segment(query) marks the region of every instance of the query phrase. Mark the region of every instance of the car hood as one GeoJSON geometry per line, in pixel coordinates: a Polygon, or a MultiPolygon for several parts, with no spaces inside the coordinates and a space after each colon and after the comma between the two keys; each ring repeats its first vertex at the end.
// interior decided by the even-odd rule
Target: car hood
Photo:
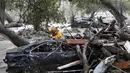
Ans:
{"type": "Polygon", "coordinates": [[[26,46],[22,46],[20,47],[14,48],[7,50],[7,53],[18,52],[20,52],[24,50],[26,46]]]}

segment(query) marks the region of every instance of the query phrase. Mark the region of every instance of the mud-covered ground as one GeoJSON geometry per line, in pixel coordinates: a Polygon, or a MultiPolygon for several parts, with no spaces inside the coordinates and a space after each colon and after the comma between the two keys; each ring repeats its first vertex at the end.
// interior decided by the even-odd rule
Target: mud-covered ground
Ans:
{"type": "MultiPolygon", "coordinates": [[[[6,51],[9,49],[13,49],[11,48],[17,47],[7,39],[3,37],[0,35],[0,73],[6,73],[6,70],[7,66],[3,61],[4,57],[5,59],[6,51]]],[[[44,39],[44,37],[32,37],[32,39],[28,40],[30,39],[27,39],[30,43],[35,41],[35,40],[39,39],[41,39],[39,40],[44,39]]]]}
{"type": "Polygon", "coordinates": [[[4,58],[6,53],[6,50],[12,48],[10,47],[14,47],[14,46],[11,42],[7,40],[2,40],[4,41],[0,41],[0,73],[6,73],[6,69],[7,67],[5,63],[3,61],[4,58]]]}

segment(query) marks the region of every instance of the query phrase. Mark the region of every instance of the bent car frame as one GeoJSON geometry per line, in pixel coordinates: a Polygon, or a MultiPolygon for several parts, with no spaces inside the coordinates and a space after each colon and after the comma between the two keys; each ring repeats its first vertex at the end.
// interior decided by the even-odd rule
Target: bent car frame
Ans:
{"type": "MultiPolygon", "coordinates": [[[[49,71],[61,71],[57,69],[58,66],[62,66],[63,65],[74,61],[79,60],[78,55],[77,57],[76,51],[72,50],[74,49],[73,46],[69,47],[71,46],[67,44],[66,41],[60,40],[61,41],[53,40],[47,40],[49,41],[37,42],[33,43],[28,45],[16,48],[8,50],[6,54],[6,56],[4,60],[4,61],[7,65],[8,66],[7,71],[9,73],[37,73],[49,71]]],[[[62,70],[64,71],[65,70],[75,70],[79,71],[76,69],[82,69],[82,65],[79,65],[72,68],[62,70]]]]}

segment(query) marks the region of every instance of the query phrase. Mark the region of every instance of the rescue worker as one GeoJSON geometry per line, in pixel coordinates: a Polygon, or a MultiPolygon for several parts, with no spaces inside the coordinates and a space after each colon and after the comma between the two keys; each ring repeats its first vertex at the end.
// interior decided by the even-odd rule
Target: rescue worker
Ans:
{"type": "Polygon", "coordinates": [[[52,35],[51,38],[60,39],[63,37],[63,36],[59,29],[54,27],[53,25],[52,28],[51,26],[49,31],[52,35]]]}

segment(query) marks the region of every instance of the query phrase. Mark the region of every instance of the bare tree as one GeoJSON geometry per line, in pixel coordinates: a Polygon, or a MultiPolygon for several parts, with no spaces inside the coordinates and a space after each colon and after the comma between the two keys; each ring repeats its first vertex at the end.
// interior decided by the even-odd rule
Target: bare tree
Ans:
{"type": "Polygon", "coordinates": [[[0,0],[0,19],[2,23],[3,24],[4,24],[5,16],[5,8],[6,0],[0,0]]]}
{"type": "Polygon", "coordinates": [[[0,28],[0,33],[1,33],[8,37],[11,42],[15,45],[19,47],[20,46],[26,45],[30,43],[24,39],[16,34],[10,30],[6,28],[5,27],[4,23],[5,19],[10,23],[13,22],[13,19],[9,16],[10,15],[5,12],[5,8],[6,0],[0,0],[0,21],[1,19],[0,28]]]}
{"type": "Polygon", "coordinates": [[[126,18],[126,17],[115,8],[110,1],[106,0],[100,0],[100,1],[104,7],[105,6],[111,13],[112,15],[113,13],[113,15],[116,19],[120,25],[120,27],[121,29],[124,25],[123,21],[124,22],[126,18]]]}

